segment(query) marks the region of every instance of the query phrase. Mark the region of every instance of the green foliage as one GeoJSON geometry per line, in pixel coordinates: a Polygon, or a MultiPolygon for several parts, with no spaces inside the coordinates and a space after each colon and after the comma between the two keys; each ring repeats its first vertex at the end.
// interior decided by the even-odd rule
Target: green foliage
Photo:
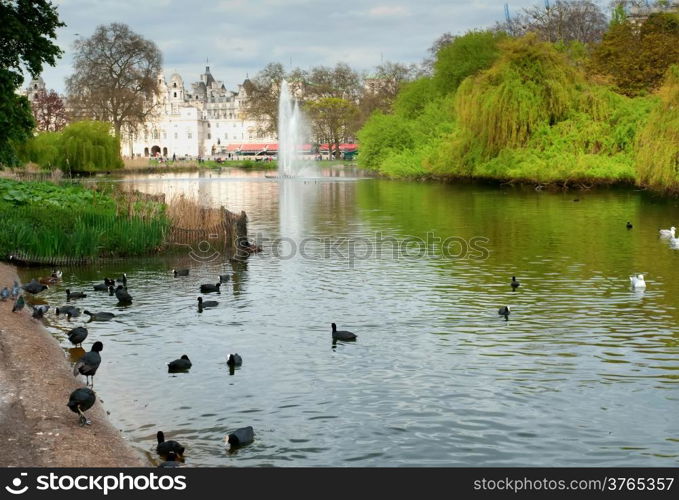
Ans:
{"type": "Polygon", "coordinates": [[[411,120],[405,119],[400,115],[386,115],[379,113],[374,114],[359,133],[358,137],[361,150],[358,161],[362,167],[380,171],[391,174],[391,166],[390,159],[397,158],[400,165],[408,165],[402,170],[410,175],[415,175],[417,170],[424,169],[421,160],[425,157],[425,153],[431,151],[430,142],[451,133],[454,127],[453,112],[453,95],[443,98],[438,98],[426,104],[418,116],[411,120]],[[417,159],[412,161],[406,157],[416,151],[417,159]]]}
{"type": "Polygon", "coordinates": [[[501,54],[491,68],[466,78],[456,91],[441,99],[434,86],[410,84],[398,95],[395,115],[374,115],[359,133],[361,148],[360,165],[394,177],[461,177],[523,180],[531,182],[632,182],[636,179],[635,156],[641,140],[637,136],[646,123],[667,122],[650,132],[664,139],[647,149],[666,159],[674,149],[667,146],[669,140],[679,143],[672,131],[679,127],[666,116],[673,108],[667,103],[663,117],[648,118],[650,112],[659,113],[657,97],[630,98],[616,93],[607,87],[588,82],[580,68],[586,56],[586,49],[579,43],[559,44],[542,43],[531,35],[523,38],[503,41],[500,45],[501,54]],[[418,103],[409,107],[403,104],[418,103]]]}
{"type": "Polygon", "coordinates": [[[57,167],[60,163],[60,158],[62,139],[62,134],[58,132],[42,132],[16,147],[17,153],[20,160],[25,163],[32,162],[44,169],[51,170],[57,167]]]}
{"type": "Polygon", "coordinates": [[[394,112],[399,115],[405,118],[411,118],[421,113],[425,106],[431,101],[439,95],[436,89],[433,78],[424,77],[414,81],[404,84],[395,101],[394,106],[394,112]]]}
{"type": "Polygon", "coordinates": [[[610,76],[620,92],[630,96],[641,95],[657,90],[669,66],[679,62],[679,13],[654,13],[638,28],[628,21],[613,24],[600,44],[594,49],[591,65],[592,72],[610,76]]]}
{"type": "Polygon", "coordinates": [[[52,40],[56,39],[56,29],[64,25],[58,18],[56,7],[46,0],[19,0],[11,2],[5,1],[0,2],[0,74],[0,167],[17,165],[17,160],[14,149],[14,144],[22,142],[28,138],[35,125],[28,101],[25,97],[17,95],[15,91],[23,84],[23,72],[25,67],[32,76],[40,75],[44,64],[54,65],[55,61],[61,54],[61,50],[52,40]]]}
{"type": "Polygon", "coordinates": [[[17,148],[20,159],[24,162],[34,162],[44,169],[51,170],[57,167],[66,172],[84,172],[107,171],[122,168],[123,162],[120,153],[120,140],[110,134],[110,125],[104,122],[85,121],[72,123],[61,132],[43,132],[28,140],[17,148]]]}
{"type": "Polygon", "coordinates": [[[128,256],[149,254],[162,246],[170,223],[161,208],[141,206],[152,202],[139,202],[121,211],[117,202],[109,194],[86,189],[79,185],[59,185],[43,182],[22,182],[0,179],[0,255],[5,256],[16,253],[37,259],[56,258],[91,258],[101,256],[128,256]]]}
{"type": "Polygon", "coordinates": [[[62,131],[61,150],[59,161],[59,166],[66,171],[91,172],[102,170],[118,169],[123,167],[123,163],[120,153],[120,140],[110,134],[110,125],[103,122],[87,121],[73,123],[62,131]]]}
{"type": "Polygon", "coordinates": [[[583,84],[583,79],[572,66],[568,64],[564,56],[556,51],[551,44],[538,41],[537,37],[530,35],[519,39],[506,41],[502,45],[503,52],[499,61],[490,69],[466,80],[459,88],[456,99],[456,109],[461,125],[472,133],[473,139],[481,144],[488,156],[495,156],[501,149],[520,147],[526,144],[535,130],[543,126],[553,124],[563,119],[569,110],[576,106],[576,85],[583,84]]]}
{"type": "Polygon", "coordinates": [[[433,83],[440,94],[445,95],[455,91],[465,78],[491,66],[500,53],[498,43],[507,37],[504,32],[478,31],[471,31],[464,35],[456,38],[451,43],[446,45],[439,50],[434,65],[434,72],[433,83]]]}
{"type": "Polygon", "coordinates": [[[646,124],[639,134],[637,141],[637,167],[640,183],[659,188],[670,188],[675,190],[679,188],[679,65],[669,67],[663,86],[659,90],[660,102],[652,111],[646,124]]]}

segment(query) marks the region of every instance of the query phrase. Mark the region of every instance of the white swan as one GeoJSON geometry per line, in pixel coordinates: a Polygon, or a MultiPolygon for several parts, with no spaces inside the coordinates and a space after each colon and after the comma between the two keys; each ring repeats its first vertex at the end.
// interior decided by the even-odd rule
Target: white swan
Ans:
{"type": "Polygon", "coordinates": [[[670,247],[674,249],[679,249],[679,238],[672,237],[671,239],[670,237],[669,243],[670,247]]]}
{"type": "Polygon", "coordinates": [[[630,280],[632,288],[645,288],[646,286],[643,275],[641,274],[640,274],[636,276],[630,276],[630,280]]]}
{"type": "Polygon", "coordinates": [[[659,229],[660,237],[669,237],[674,238],[675,236],[675,231],[676,229],[673,225],[669,230],[667,229],[659,229]]]}

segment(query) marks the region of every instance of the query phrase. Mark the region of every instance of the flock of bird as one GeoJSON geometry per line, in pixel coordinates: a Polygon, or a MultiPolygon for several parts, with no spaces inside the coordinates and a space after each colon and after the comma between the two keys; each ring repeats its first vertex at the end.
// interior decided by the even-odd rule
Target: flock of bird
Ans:
{"type": "MultiPolygon", "coordinates": [[[[74,413],[78,413],[81,426],[90,424],[84,413],[94,405],[97,397],[92,389],[93,380],[101,361],[102,342],[98,341],[92,345],[91,350],[75,362],[73,369],[74,376],[85,375],[87,386],[74,390],[71,394],[67,405],[74,413]]],[[[26,306],[22,291],[35,295],[61,281],[62,272],[56,270],[47,278],[33,279],[29,284],[21,286],[16,280],[12,288],[4,287],[0,293],[0,298],[4,301],[11,298],[15,300],[12,312],[19,312],[26,306]]],[[[180,465],[186,448],[174,440],[166,441],[163,432],[159,431],[157,435],[157,454],[166,459],[159,467],[175,467],[180,465]]],[[[127,290],[127,276],[124,274],[116,280],[106,277],[103,282],[93,285],[93,291],[108,291],[110,296],[116,296],[119,305],[131,305],[133,299],[127,290]]],[[[224,442],[232,448],[251,443],[254,439],[254,431],[250,425],[236,430],[225,437],[224,442]]],[[[172,373],[188,371],[193,364],[185,353],[179,358],[168,363],[168,371],[172,373]]],[[[75,346],[82,346],[82,342],[88,337],[88,328],[80,326],[68,331],[68,339],[75,346]]],[[[331,323],[333,343],[337,341],[355,341],[357,337],[356,333],[337,329],[336,323],[331,323]]],[[[219,292],[221,285],[229,280],[230,275],[220,275],[217,284],[200,284],[201,293],[219,292]]],[[[679,248],[679,238],[675,236],[676,227],[659,230],[661,239],[668,239],[672,248],[679,248]]],[[[81,311],[90,317],[89,321],[109,321],[115,316],[112,312],[92,312],[86,310],[81,311]]],[[[56,308],[56,315],[65,314],[70,319],[80,316],[81,310],[71,305],[56,308]]],[[[631,286],[636,289],[644,289],[646,285],[643,274],[629,276],[631,286]]],[[[242,357],[236,353],[227,355],[227,364],[231,370],[242,365],[242,357]]],[[[34,319],[42,319],[49,309],[48,305],[32,305],[34,319]]],[[[220,304],[216,301],[207,301],[198,296],[198,312],[202,313],[204,309],[213,308],[220,304]]],[[[88,297],[84,292],[72,292],[66,288],[67,301],[88,297]]],[[[508,320],[511,310],[509,305],[499,307],[498,314],[508,320]]],[[[189,269],[173,270],[174,278],[189,276],[189,269]]],[[[509,283],[514,292],[521,284],[513,275],[509,283]]],[[[632,229],[632,224],[627,221],[627,228],[632,229]]]]}
{"type": "MultiPolygon", "coordinates": [[[[73,376],[84,375],[86,379],[86,386],[78,388],[71,393],[67,405],[70,410],[79,415],[80,426],[92,424],[85,414],[96,402],[96,394],[93,389],[94,377],[101,363],[102,342],[97,341],[92,344],[91,350],[78,359],[73,366],[73,376]]],[[[34,279],[29,284],[21,285],[15,280],[12,288],[4,287],[0,292],[0,300],[5,301],[11,298],[15,301],[11,312],[20,313],[26,305],[24,293],[36,295],[61,282],[62,272],[55,269],[49,277],[34,279]]],[[[163,432],[158,431],[156,452],[165,460],[159,467],[176,467],[182,464],[185,448],[174,440],[166,441],[163,432]]],[[[93,290],[100,292],[108,291],[109,295],[117,298],[119,306],[132,304],[133,298],[127,290],[127,276],[125,273],[117,279],[104,278],[103,283],[93,284],[93,290]]],[[[70,303],[55,309],[55,315],[66,315],[68,320],[79,317],[83,313],[89,316],[89,321],[109,321],[116,316],[112,313],[83,311],[70,303]]],[[[224,437],[224,441],[231,449],[254,442],[254,431],[251,425],[237,429],[224,437]]],[[[76,347],[81,346],[90,333],[85,326],[79,326],[67,332],[69,342],[76,347]]],[[[179,358],[168,363],[168,373],[186,372],[193,365],[185,353],[179,358]]],[[[220,275],[218,284],[201,284],[200,289],[202,293],[219,292],[221,284],[229,280],[230,275],[220,275]]],[[[34,320],[42,320],[50,308],[50,305],[31,305],[34,320]]],[[[231,371],[243,364],[242,358],[237,352],[227,355],[227,364],[231,371]]],[[[66,301],[71,301],[86,298],[88,294],[66,289],[66,301]]],[[[217,306],[218,301],[204,301],[202,297],[198,297],[198,312],[217,306]]],[[[175,277],[188,276],[189,269],[171,271],[175,277]]],[[[344,335],[349,332],[337,332],[344,335]]]]}

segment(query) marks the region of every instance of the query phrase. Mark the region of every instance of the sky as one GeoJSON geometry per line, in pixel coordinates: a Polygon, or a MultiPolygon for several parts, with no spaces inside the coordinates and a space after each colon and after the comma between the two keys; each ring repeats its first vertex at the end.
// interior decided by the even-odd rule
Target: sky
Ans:
{"type": "MultiPolygon", "coordinates": [[[[442,33],[462,34],[471,29],[489,27],[504,19],[504,2],[489,0],[412,1],[366,0],[206,0],[202,2],[171,0],[52,0],[58,9],[59,17],[67,26],[58,30],[57,44],[65,51],[55,67],[45,67],[42,76],[48,88],[63,93],[65,89],[64,79],[72,73],[72,43],[78,37],[90,37],[98,25],[116,22],[128,24],[132,30],[157,44],[162,53],[164,70],[167,79],[174,72],[180,73],[187,85],[197,80],[208,64],[215,79],[222,80],[231,91],[248,76],[252,77],[269,62],[280,62],[288,69],[296,67],[308,69],[314,66],[332,66],[343,61],[359,71],[369,71],[381,62],[419,63],[428,55],[427,50],[442,33]]],[[[541,0],[509,1],[510,12],[518,12],[524,7],[542,3],[541,0]]]]}

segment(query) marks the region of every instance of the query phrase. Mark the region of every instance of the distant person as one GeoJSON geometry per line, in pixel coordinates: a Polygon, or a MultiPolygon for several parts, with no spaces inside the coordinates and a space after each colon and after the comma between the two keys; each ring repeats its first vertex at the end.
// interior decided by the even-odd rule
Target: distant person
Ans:
{"type": "Polygon", "coordinates": [[[173,153],[172,161],[175,162],[176,160],[176,153],[173,153]]]}

